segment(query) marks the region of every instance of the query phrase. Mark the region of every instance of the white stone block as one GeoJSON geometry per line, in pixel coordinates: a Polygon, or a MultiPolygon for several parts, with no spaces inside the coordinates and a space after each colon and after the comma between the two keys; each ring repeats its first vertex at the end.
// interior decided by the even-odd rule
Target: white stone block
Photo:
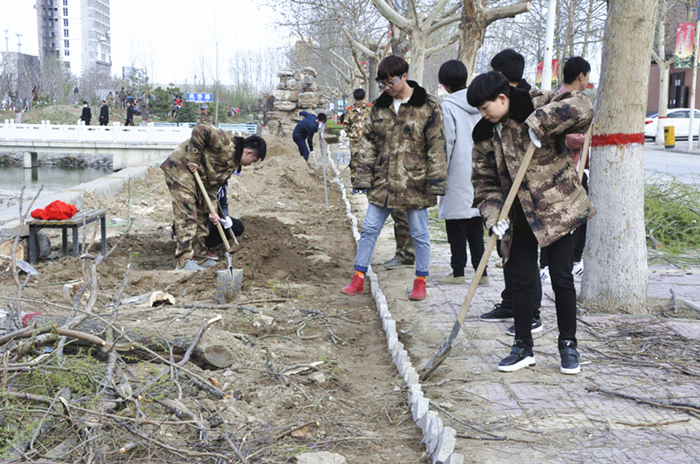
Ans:
{"type": "Polygon", "coordinates": [[[445,427],[440,434],[438,444],[433,456],[433,464],[445,464],[448,458],[453,454],[456,443],[456,430],[450,427],[445,427]]]}
{"type": "Polygon", "coordinates": [[[398,338],[396,333],[391,333],[387,335],[387,339],[388,349],[391,351],[395,344],[398,342],[398,338]]]}
{"type": "Polygon", "coordinates": [[[415,385],[420,385],[419,382],[419,378],[418,373],[414,371],[409,374],[405,380],[406,383],[409,387],[415,385]]]}
{"type": "Polygon", "coordinates": [[[421,417],[417,422],[417,426],[420,428],[423,433],[424,437],[423,440],[425,437],[425,433],[429,424],[430,421],[433,420],[433,416],[435,413],[431,411],[429,411],[421,417]],[[430,414],[432,413],[433,415],[430,414]]]}
{"type": "Polygon", "coordinates": [[[428,412],[429,408],[429,399],[421,397],[416,402],[414,407],[412,411],[413,416],[413,420],[417,423],[419,419],[423,417],[428,412]]]}
{"type": "Polygon", "coordinates": [[[411,364],[410,366],[402,375],[403,378],[405,383],[408,385],[408,382],[409,376],[413,375],[417,375],[417,373],[415,369],[411,364]]]}
{"type": "Polygon", "coordinates": [[[463,464],[464,462],[464,456],[460,454],[454,453],[445,461],[445,463],[443,464],[463,464]]]}
{"type": "Polygon", "coordinates": [[[403,377],[404,372],[410,367],[411,367],[410,360],[407,356],[402,360],[402,361],[398,368],[400,376],[403,377]]]}
{"type": "Polygon", "coordinates": [[[428,453],[432,456],[435,452],[438,446],[439,441],[444,427],[442,421],[439,417],[437,417],[433,423],[434,425],[430,432],[430,438],[427,444],[427,449],[428,453]]]}

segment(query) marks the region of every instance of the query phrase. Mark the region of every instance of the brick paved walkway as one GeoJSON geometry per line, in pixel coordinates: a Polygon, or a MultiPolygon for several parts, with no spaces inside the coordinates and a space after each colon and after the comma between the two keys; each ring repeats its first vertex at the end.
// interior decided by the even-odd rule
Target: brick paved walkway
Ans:
{"type": "MultiPolygon", "coordinates": [[[[509,352],[513,339],[504,334],[510,323],[482,323],[477,317],[498,302],[504,285],[502,272],[492,258],[489,270],[491,286],[478,289],[460,335],[448,360],[424,386],[427,397],[447,412],[439,412],[444,422],[470,438],[460,438],[455,451],[465,455],[467,462],[488,463],[663,463],[700,463],[700,419],[678,410],[656,408],[589,390],[596,387],[648,399],[685,401],[700,405],[700,365],[697,358],[683,360],[682,366],[672,367],[667,358],[673,359],[674,353],[654,353],[656,338],[681,348],[687,339],[700,339],[700,321],[621,315],[583,315],[579,324],[579,342],[582,355],[582,373],[577,376],[560,375],[555,311],[551,287],[545,284],[542,311],[544,330],[535,336],[537,367],[512,373],[496,372],[497,363],[509,352]],[[678,368],[686,368],[691,375],[683,374],[678,368]]],[[[437,278],[449,272],[449,245],[438,240],[434,242],[427,300],[419,303],[409,302],[406,296],[413,277],[413,269],[382,270],[380,263],[391,257],[394,245],[392,229],[388,224],[380,238],[373,263],[404,343],[416,367],[423,367],[449,333],[469,287],[438,284],[437,278]]],[[[650,296],[669,298],[672,285],[679,301],[686,297],[700,302],[700,269],[681,274],[671,267],[653,266],[650,271],[650,296]]]]}
{"type": "MultiPolygon", "coordinates": [[[[423,390],[444,422],[462,434],[455,451],[464,455],[468,463],[700,463],[700,418],[680,410],[659,408],[595,391],[599,389],[660,401],[679,401],[700,405],[700,321],[692,310],[686,312],[692,319],[645,316],[584,314],[579,319],[578,334],[582,371],[578,376],[560,375],[555,311],[551,286],[543,285],[542,312],[544,331],[534,335],[537,366],[512,373],[498,373],[495,366],[509,352],[513,339],[504,333],[512,322],[482,323],[477,317],[498,302],[504,286],[502,270],[495,268],[496,257],[492,257],[489,267],[491,286],[479,288],[450,357],[423,386],[423,390]]],[[[447,337],[469,287],[438,284],[437,278],[449,272],[449,246],[444,240],[444,232],[431,228],[432,248],[431,275],[428,280],[428,298],[422,302],[411,302],[406,298],[413,278],[413,269],[384,270],[380,263],[392,257],[395,244],[391,224],[386,224],[375,249],[373,265],[404,344],[416,368],[422,367],[447,337]]],[[[649,297],[669,299],[672,287],[679,302],[687,298],[700,304],[700,268],[680,271],[671,266],[653,265],[649,274],[649,297]]],[[[353,210],[361,224],[367,200],[361,195],[351,197],[353,210]]],[[[674,316],[669,308],[665,314],[674,316]]]]}

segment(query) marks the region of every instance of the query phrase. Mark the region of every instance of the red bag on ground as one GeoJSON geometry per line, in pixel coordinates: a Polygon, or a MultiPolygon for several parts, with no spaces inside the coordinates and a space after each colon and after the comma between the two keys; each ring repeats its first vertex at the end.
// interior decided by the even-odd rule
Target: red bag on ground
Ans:
{"type": "Polygon", "coordinates": [[[59,200],[56,200],[48,205],[43,209],[36,209],[31,212],[31,216],[36,219],[49,220],[60,220],[69,219],[79,211],[74,205],[63,202],[59,200]]]}

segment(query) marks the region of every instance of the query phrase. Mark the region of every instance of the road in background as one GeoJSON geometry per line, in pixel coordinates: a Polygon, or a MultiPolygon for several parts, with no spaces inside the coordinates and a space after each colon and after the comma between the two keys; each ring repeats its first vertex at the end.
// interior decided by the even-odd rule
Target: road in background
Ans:
{"type": "Polygon", "coordinates": [[[660,176],[664,178],[676,177],[686,183],[691,183],[700,184],[700,153],[694,154],[681,151],[687,148],[687,141],[676,145],[677,149],[672,151],[664,149],[663,146],[657,146],[652,142],[647,142],[645,146],[644,168],[647,176],[660,176]]]}

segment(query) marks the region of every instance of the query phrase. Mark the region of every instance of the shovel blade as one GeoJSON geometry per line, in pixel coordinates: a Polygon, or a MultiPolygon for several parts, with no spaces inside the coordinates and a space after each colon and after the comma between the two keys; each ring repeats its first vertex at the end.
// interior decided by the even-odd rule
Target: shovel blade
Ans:
{"type": "Polygon", "coordinates": [[[448,338],[441,346],[437,353],[432,357],[424,368],[420,371],[420,380],[423,381],[427,380],[447,358],[452,349],[453,344],[461,329],[461,324],[459,320],[457,320],[454,325],[448,338]]]}
{"type": "Polygon", "coordinates": [[[221,304],[226,304],[232,302],[241,289],[242,284],[243,270],[241,269],[228,269],[217,271],[217,301],[221,304]]]}
{"type": "Polygon", "coordinates": [[[424,368],[420,371],[420,381],[426,381],[437,369],[447,358],[452,348],[452,344],[443,344],[440,349],[429,361],[424,368]]]}

